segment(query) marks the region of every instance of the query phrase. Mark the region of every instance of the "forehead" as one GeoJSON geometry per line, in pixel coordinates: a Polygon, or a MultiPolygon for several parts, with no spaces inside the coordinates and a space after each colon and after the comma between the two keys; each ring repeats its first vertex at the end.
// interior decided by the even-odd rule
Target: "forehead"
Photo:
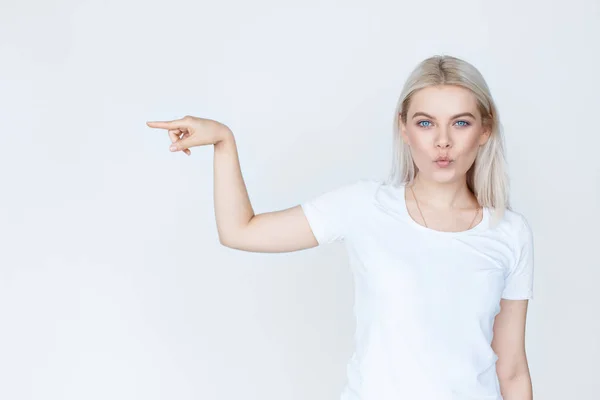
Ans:
{"type": "Polygon", "coordinates": [[[445,85],[441,86],[434,86],[421,89],[414,93],[409,104],[408,115],[409,117],[416,112],[424,112],[431,115],[440,117],[449,116],[465,112],[470,112],[478,116],[477,102],[475,95],[469,90],[462,87],[450,85],[445,85]]]}

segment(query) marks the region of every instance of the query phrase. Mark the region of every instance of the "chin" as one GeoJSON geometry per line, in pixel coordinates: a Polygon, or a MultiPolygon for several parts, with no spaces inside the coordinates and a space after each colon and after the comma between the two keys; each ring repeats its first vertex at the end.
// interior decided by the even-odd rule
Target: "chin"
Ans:
{"type": "Polygon", "coordinates": [[[449,168],[441,170],[440,169],[433,171],[419,171],[423,178],[429,181],[442,184],[451,183],[463,179],[463,177],[459,174],[457,174],[457,171],[452,168],[449,168]]]}

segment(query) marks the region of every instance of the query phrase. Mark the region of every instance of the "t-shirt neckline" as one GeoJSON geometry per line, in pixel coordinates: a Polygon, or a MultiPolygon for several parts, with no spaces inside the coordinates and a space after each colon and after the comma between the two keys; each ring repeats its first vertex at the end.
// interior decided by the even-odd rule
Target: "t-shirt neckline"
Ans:
{"type": "Polygon", "coordinates": [[[430,233],[442,236],[456,236],[465,235],[483,230],[487,226],[489,219],[489,209],[486,207],[482,207],[483,215],[482,220],[477,224],[469,229],[461,231],[442,231],[430,228],[423,225],[414,220],[408,211],[406,200],[406,185],[402,185],[400,188],[400,202],[401,200],[400,208],[401,212],[404,216],[410,225],[425,232],[430,232],[430,233]]]}

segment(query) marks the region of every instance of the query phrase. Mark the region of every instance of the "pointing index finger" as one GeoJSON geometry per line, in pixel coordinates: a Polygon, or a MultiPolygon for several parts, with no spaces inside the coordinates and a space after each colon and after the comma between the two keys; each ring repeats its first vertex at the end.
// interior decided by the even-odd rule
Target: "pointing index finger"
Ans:
{"type": "Polygon", "coordinates": [[[183,121],[179,120],[174,120],[176,121],[149,121],[146,123],[148,127],[154,128],[171,129],[175,129],[183,126],[183,121]]]}

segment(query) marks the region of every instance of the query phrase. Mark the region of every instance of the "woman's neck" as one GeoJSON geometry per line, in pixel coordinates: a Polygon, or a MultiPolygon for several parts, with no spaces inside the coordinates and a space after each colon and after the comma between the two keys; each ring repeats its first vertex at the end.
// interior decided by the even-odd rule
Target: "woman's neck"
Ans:
{"type": "Polygon", "coordinates": [[[447,183],[440,183],[425,179],[416,174],[412,188],[419,202],[424,205],[440,210],[449,209],[467,209],[479,207],[477,200],[468,187],[466,179],[459,180],[447,183]]]}

